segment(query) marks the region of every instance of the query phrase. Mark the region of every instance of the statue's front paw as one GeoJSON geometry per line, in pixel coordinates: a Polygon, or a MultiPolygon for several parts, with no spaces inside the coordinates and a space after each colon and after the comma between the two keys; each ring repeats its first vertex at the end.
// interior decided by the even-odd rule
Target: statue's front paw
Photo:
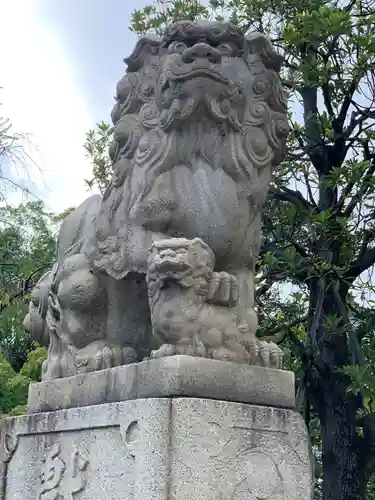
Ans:
{"type": "Polygon", "coordinates": [[[209,301],[211,303],[228,307],[232,307],[236,304],[238,296],[238,285],[236,277],[226,272],[214,272],[211,279],[209,294],[209,301]]]}
{"type": "Polygon", "coordinates": [[[196,357],[207,357],[207,350],[204,344],[197,335],[196,336],[184,338],[180,340],[176,346],[177,354],[196,357]]]}
{"type": "Polygon", "coordinates": [[[151,352],[151,359],[155,359],[169,356],[178,355],[183,355],[197,357],[207,357],[207,351],[202,341],[198,338],[189,338],[180,340],[176,345],[166,344],[162,345],[159,349],[151,352]]]}
{"type": "Polygon", "coordinates": [[[122,350],[122,364],[126,365],[134,363],[138,361],[138,357],[137,353],[134,348],[133,348],[129,346],[125,346],[122,350]]]}
{"type": "Polygon", "coordinates": [[[176,348],[177,347],[171,344],[163,344],[159,349],[151,351],[150,358],[153,359],[158,359],[164,357],[172,356],[177,354],[176,348]]]}
{"type": "Polygon", "coordinates": [[[121,348],[117,346],[106,345],[95,353],[95,370],[99,370],[111,368],[122,365],[123,363],[123,352],[121,348]]]}
{"type": "Polygon", "coordinates": [[[210,358],[221,361],[229,361],[237,363],[244,363],[248,364],[249,360],[247,355],[245,351],[241,352],[238,350],[232,350],[225,347],[217,347],[219,348],[210,349],[209,352],[210,358]]]}
{"type": "Polygon", "coordinates": [[[258,341],[259,349],[259,360],[261,365],[265,367],[277,369],[281,369],[282,367],[283,356],[283,352],[274,342],[258,341]]]}

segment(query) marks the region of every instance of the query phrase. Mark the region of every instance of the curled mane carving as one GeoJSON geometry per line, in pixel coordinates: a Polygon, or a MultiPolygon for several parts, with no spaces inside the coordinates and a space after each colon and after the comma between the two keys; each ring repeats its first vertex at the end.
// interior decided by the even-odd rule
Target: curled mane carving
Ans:
{"type": "Polygon", "coordinates": [[[126,59],[127,71],[118,83],[112,112],[113,140],[109,150],[113,171],[111,182],[103,197],[93,196],[71,213],[61,227],[56,265],[40,281],[31,302],[25,326],[43,341],[49,336],[48,359],[43,368],[43,378],[47,380],[111,367],[141,359],[145,356],[158,357],[180,354],[280,367],[283,353],[276,346],[256,340],[257,318],[254,306],[253,272],[261,241],[261,210],[267,196],[273,170],[282,159],[288,131],[286,100],[279,77],[282,60],[266,37],[255,32],[246,36],[231,23],[179,21],[169,26],[161,39],[145,37],[139,40],[132,54],[126,59]]]}
{"type": "Polygon", "coordinates": [[[147,260],[147,249],[151,247],[154,232],[165,236],[202,237],[215,253],[218,266],[223,267],[233,259],[241,260],[245,266],[251,264],[258,252],[260,243],[259,212],[266,198],[273,167],[282,160],[288,130],[286,100],[278,75],[283,58],[275,52],[269,40],[263,34],[253,33],[244,36],[236,26],[222,22],[215,23],[179,21],[167,28],[162,39],[141,38],[131,55],[125,61],[128,66],[127,72],[117,85],[116,101],[112,114],[114,126],[114,139],[110,152],[114,172],[111,184],[104,197],[101,213],[97,219],[97,245],[96,266],[118,279],[133,271],[145,273],[147,260]]]}

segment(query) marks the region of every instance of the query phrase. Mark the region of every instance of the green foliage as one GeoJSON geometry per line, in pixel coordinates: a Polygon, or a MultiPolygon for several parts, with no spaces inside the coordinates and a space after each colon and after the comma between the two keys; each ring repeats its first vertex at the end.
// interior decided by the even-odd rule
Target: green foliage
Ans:
{"type": "Polygon", "coordinates": [[[37,348],[28,354],[26,363],[21,369],[20,373],[16,373],[1,351],[0,352],[0,416],[13,416],[25,413],[28,393],[28,388],[31,381],[40,381],[42,363],[47,358],[47,351],[43,348],[37,348]]]}
{"type": "Polygon", "coordinates": [[[19,288],[21,275],[26,279],[34,273],[33,280],[39,278],[40,274],[53,260],[55,256],[55,236],[53,232],[53,215],[45,212],[42,201],[33,201],[21,204],[17,207],[7,206],[0,208],[0,284],[4,294],[16,293],[19,288]]]}
{"type": "Polygon", "coordinates": [[[130,30],[138,34],[151,31],[157,34],[161,35],[166,24],[172,21],[176,21],[182,19],[192,20],[203,19],[207,19],[210,14],[210,8],[195,0],[158,0],[141,9],[134,10],[131,15],[131,23],[130,30]]]}
{"type": "Polygon", "coordinates": [[[0,388],[5,386],[8,380],[15,376],[15,372],[3,353],[0,350],[0,388]]]}
{"type": "Polygon", "coordinates": [[[32,344],[30,337],[25,331],[22,323],[27,312],[28,295],[40,277],[53,262],[55,257],[56,237],[56,215],[45,212],[42,201],[33,201],[14,207],[10,206],[0,207],[0,346],[17,373],[25,361],[32,344]]]}
{"type": "Polygon", "coordinates": [[[103,194],[109,183],[112,171],[110,159],[108,155],[108,148],[111,140],[112,132],[111,127],[102,121],[103,122],[97,123],[95,128],[90,130],[86,135],[86,140],[84,146],[86,153],[86,157],[89,158],[92,164],[93,172],[92,178],[88,180],[85,180],[86,185],[91,189],[96,186],[100,191],[103,194]]]}
{"type": "Polygon", "coordinates": [[[17,181],[17,177],[13,175],[15,168],[20,169],[18,168],[24,169],[24,160],[27,155],[25,153],[24,146],[28,139],[27,135],[25,134],[14,132],[10,118],[3,115],[1,110],[2,102],[0,102],[0,203],[7,203],[7,198],[10,191],[20,191],[29,194],[29,189],[17,181]]]}
{"type": "Polygon", "coordinates": [[[68,216],[68,215],[74,211],[76,207],[69,207],[66,209],[61,213],[57,214],[52,214],[52,222],[56,224],[63,222],[68,216]]]}
{"type": "Polygon", "coordinates": [[[11,303],[8,307],[4,308],[0,315],[0,345],[8,360],[17,372],[19,371],[27,356],[28,351],[32,348],[32,341],[30,337],[25,331],[23,325],[23,321],[27,313],[28,308],[25,300],[19,299],[11,303]]]}
{"type": "Polygon", "coordinates": [[[0,416],[9,412],[16,406],[24,404],[27,398],[28,383],[27,379],[15,373],[10,364],[6,359],[4,355],[0,352],[0,416]]]}
{"type": "MultiPolygon", "coordinates": [[[[365,498],[365,483],[375,468],[372,458],[375,452],[375,433],[369,425],[361,426],[361,419],[374,417],[375,323],[372,272],[375,261],[375,15],[375,4],[360,0],[343,2],[308,0],[275,1],[267,0],[210,0],[206,2],[195,0],[153,0],[146,7],[133,11],[130,29],[139,35],[150,33],[162,34],[165,24],[181,19],[229,19],[245,31],[261,31],[268,35],[286,59],[281,76],[289,95],[291,132],[288,139],[285,160],[277,169],[263,216],[263,243],[260,261],[256,269],[256,300],[260,321],[259,336],[279,342],[285,352],[285,367],[295,371],[301,410],[308,426],[316,460],[317,487],[316,498],[343,500],[349,498],[365,498]],[[330,446],[333,440],[325,442],[322,427],[329,424],[327,415],[342,426],[334,431],[338,434],[358,424],[358,432],[349,439],[346,431],[341,450],[329,449],[328,457],[336,463],[329,468],[333,477],[324,476],[323,445],[330,446]],[[350,464],[351,475],[343,485],[338,479],[359,448],[362,454],[360,462],[366,470],[366,475],[350,464]]],[[[89,153],[94,167],[92,182],[104,190],[110,179],[110,161],[105,149],[109,140],[109,125],[91,132],[89,153]]],[[[373,482],[370,478],[367,489],[367,499],[375,498],[373,482]]]]}
{"type": "Polygon", "coordinates": [[[44,348],[38,347],[28,353],[26,362],[22,367],[20,371],[20,375],[25,377],[33,381],[38,381],[40,380],[42,365],[47,356],[48,351],[44,348]]]}

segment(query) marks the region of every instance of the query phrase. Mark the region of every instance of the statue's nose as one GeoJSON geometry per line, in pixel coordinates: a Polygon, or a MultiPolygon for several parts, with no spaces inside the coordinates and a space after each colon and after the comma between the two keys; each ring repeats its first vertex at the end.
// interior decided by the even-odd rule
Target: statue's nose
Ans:
{"type": "Polygon", "coordinates": [[[198,43],[190,47],[186,48],[182,53],[182,57],[183,61],[187,63],[192,62],[197,59],[207,59],[213,63],[219,63],[222,56],[221,52],[217,49],[206,43],[198,43]]]}
{"type": "Polygon", "coordinates": [[[176,252],[171,249],[165,249],[161,251],[160,252],[160,257],[163,258],[172,258],[176,256],[176,252]]]}

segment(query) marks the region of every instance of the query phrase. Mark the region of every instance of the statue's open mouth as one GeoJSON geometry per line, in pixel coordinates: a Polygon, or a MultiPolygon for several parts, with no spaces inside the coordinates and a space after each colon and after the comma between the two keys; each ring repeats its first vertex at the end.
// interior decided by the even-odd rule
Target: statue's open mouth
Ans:
{"type": "Polygon", "coordinates": [[[170,256],[166,257],[160,257],[155,259],[155,266],[158,271],[165,272],[169,270],[173,272],[182,271],[189,269],[188,264],[183,260],[178,257],[173,257],[170,256]]]}
{"type": "Polygon", "coordinates": [[[226,85],[229,83],[228,79],[218,72],[211,69],[205,68],[194,68],[187,71],[180,71],[182,72],[168,70],[165,75],[164,81],[162,85],[162,92],[170,88],[172,89],[177,87],[178,84],[184,82],[192,80],[198,78],[205,78],[226,85]]]}

